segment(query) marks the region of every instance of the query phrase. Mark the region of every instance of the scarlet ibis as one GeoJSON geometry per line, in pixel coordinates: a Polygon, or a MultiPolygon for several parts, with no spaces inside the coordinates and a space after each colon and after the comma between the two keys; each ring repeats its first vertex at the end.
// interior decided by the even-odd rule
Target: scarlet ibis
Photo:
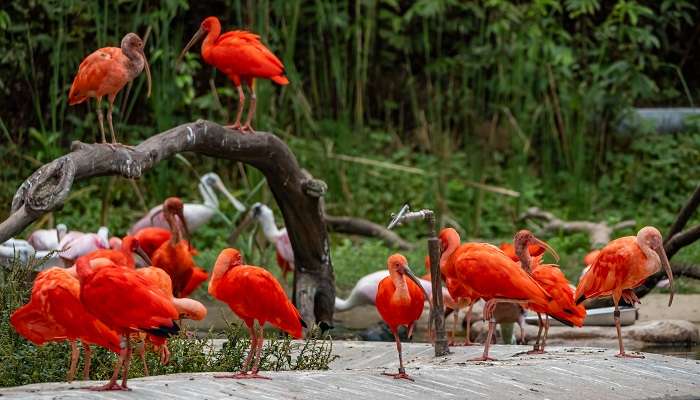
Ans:
{"type": "Polygon", "coordinates": [[[269,242],[275,245],[276,255],[276,261],[282,272],[283,280],[286,280],[287,274],[295,269],[294,254],[286,228],[279,229],[276,224],[273,212],[268,206],[258,202],[252,205],[250,210],[237,229],[238,231],[242,230],[254,220],[258,222],[262,227],[264,235],[269,242]]]}
{"type": "MultiPolygon", "coordinates": [[[[385,269],[381,271],[377,271],[364,276],[357,281],[350,293],[346,299],[335,297],[335,312],[342,312],[350,310],[358,306],[369,305],[375,305],[378,285],[381,280],[389,276],[389,271],[385,269]]],[[[432,286],[430,281],[422,278],[418,278],[421,284],[431,299],[432,286]]],[[[443,298],[446,305],[451,305],[454,303],[446,288],[443,287],[443,298]]]]}
{"type": "Polygon", "coordinates": [[[193,258],[193,252],[189,242],[189,231],[183,213],[183,203],[178,197],[169,197],[164,203],[162,211],[164,217],[170,226],[171,236],[170,240],[162,244],[154,253],[152,260],[152,265],[165,270],[172,280],[173,294],[177,297],[181,297],[181,293],[190,281],[196,264],[193,258]]]}
{"type": "Polygon", "coordinates": [[[144,52],[144,43],[136,33],[128,33],[123,37],[120,48],[114,47],[105,47],[97,50],[85,58],[81,63],[70,90],[69,95],[69,104],[73,105],[81,103],[91,97],[97,98],[97,112],[100,128],[102,143],[106,143],[103,119],[103,114],[101,106],[103,97],[107,96],[109,104],[107,117],[113,144],[117,143],[112,121],[112,114],[113,104],[117,94],[125,85],[135,79],[145,69],[148,82],[148,90],[147,97],[150,97],[151,89],[151,76],[148,62],[144,52]]]}
{"type": "Polygon", "coordinates": [[[376,307],[382,318],[389,327],[394,336],[399,357],[399,366],[398,373],[394,374],[384,373],[385,375],[392,376],[396,379],[414,380],[406,373],[403,363],[401,343],[398,333],[398,327],[404,325],[410,330],[422,314],[424,302],[430,298],[418,279],[409,267],[407,259],[402,254],[393,254],[387,260],[389,275],[380,281],[377,288],[376,307]]]}
{"type": "Polygon", "coordinates": [[[120,266],[105,258],[91,259],[82,256],[75,262],[80,284],[80,301],[88,312],[121,335],[120,354],[110,381],[106,385],[93,389],[98,390],[128,390],[127,384],[128,372],[132,349],[129,343],[129,336],[142,331],[160,337],[167,337],[178,332],[179,328],[175,321],[179,318],[179,314],[172,301],[150,285],[151,284],[134,270],[120,266]],[[123,365],[122,381],[121,386],[115,382],[123,365]]]}
{"type": "Polygon", "coordinates": [[[545,242],[537,238],[529,230],[522,230],[516,233],[513,246],[515,255],[519,260],[523,269],[529,271],[534,280],[552,296],[552,301],[545,306],[534,304],[527,307],[538,314],[539,326],[537,339],[533,349],[530,353],[544,353],[549,326],[549,317],[556,319],[566,325],[579,327],[583,326],[586,315],[585,307],[574,303],[574,292],[565,276],[556,264],[541,264],[541,256],[543,249],[547,249],[554,254],[555,258],[559,258],[556,252],[545,242]],[[539,254],[533,258],[532,254],[539,254]],[[546,316],[542,321],[542,314],[546,316]]]}
{"type": "Polygon", "coordinates": [[[31,297],[29,303],[17,309],[10,317],[10,322],[16,331],[21,335],[37,345],[42,345],[47,342],[69,340],[71,345],[71,360],[67,380],[72,381],[75,375],[79,354],[76,340],[81,340],[85,358],[83,373],[83,379],[89,379],[91,352],[90,344],[97,344],[118,354],[120,342],[118,335],[86,310],[80,301],[80,285],[78,279],[73,276],[66,269],[55,267],[43,271],[38,274],[33,284],[31,297]]]}
{"type": "Polygon", "coordinates": [[[210,280],[208,290],[212,296],[228,305],[235,314],[243,320],[247,327],[251,338],[251,349],[240,372],[236,374],[222,377],[241,378],[260,378],[269,379],[258,374],[260,360],[263,343],[263,326],[268,322],[296,338],[302,337],[302,327],[306,326],[302,320],[299,312],[290,301],[281,285],[270,272],[263,268],[256,266],[242,264],[241,254],[238,250],[229,248],[222,251],[217,258],[210,280]],[[250,364],[253,357],[255,361],[248,375],[250,364]],[[254,327],[257,319],[258,326],[254,327]]]}
{"type": "MultiPolygon", "coordinates": [[[[220,177],[216,173],[210,172],[201,177],[198,187],[204,203],[185,203],[183,206],[183,214],[191,233],[210,221],[217,214],[225,218],[225,217],[219,210],[220,204],[216,194],[217,190],[221,192],[231,203],[238,212],[245,212],[246,208],[226,187],[220,177]]],[[[129,234],[136,234],[141,230],[148,227],[155,227],[168,228],[167,222],[161,214],[162,204],[153,208],[129,229],[129,234]]]]}
{"type": "Polygon", "coordinates": [[[471,361],[482,361],[493,360],[488,355],[496,321],[493,317],[494,307],[499,303],[533,304],[545,306],[551,300],[551,296],[528,274],[515,262],[497,247],[486,243],[467,243],[460,245],[459,236],[456,231],[445,237],[446,244],[441,256],[441,269],[445,270],[445,277],[454,277],[460,285],[466,285],[487,302],[484,308],[484,319],[489,320],[489,329],[482,356],[471,361]]]}
{"type": "Polygon", "coordinates": [[[253,131],[251,124],[256,108],[256,98],[254,86],[254,80],[258,78],[269,79],[280,85],[287,85],[289,81],[285,75],[284,65],[270,50],[261,43],[259,35],[243,30],[235,30],[221,34],[221,25],[218,18],[210,16],[201,23],[200,27],[182,51],[178,59],[178,64],[188,50],[203,37],[207,35],[201,47],[201,53],[204,61],[222,71],[234,84],[238,92],[239,103],[236,120],[230,128],[242,131],[253,131]],[[249,109],[245,123],[241,126],[241,119],[245,101],[245,95],[241,85],[242,83],[248,87],[251,97],[249,109]]]}
{"type": "Polygon", "coordinates": [[[668,277],[670,285],[670,294],[668,306],[672,304],[674,293],[673,276],[671,268],[663,246],[662,234],[655,227],[647,226],[639,230],[636,236],[621,237],[610,242],[602,249],[588,271],[580,280],[574,296],[577,305],[586,299],[611,295],[615,308],[614,315],[619,345],[618,357],[644,358],[640,356],[625,353],[621,336],[620,313],[618,305],[621,298],[632,305],[639,301],[633,289],[640,285],[651,275],[659,271],[662,266],[668,277]]]}
{"type": "MultiPolygon", "coordinates": [[[[467,319],[464,346],[472,345],[470,337],[472,311],[473,305],[482,297],[469,284],[458,279],[453,268],[447,262],[447,257],[441,256],[440,263],[441,274],[450,295],[454,300],[456,304],[453,316],[453,327],[449,343],[451,345],[455,345],[454,338],[456,334],[459,310],[467,307],[466,317],[467,319]]],[[[443,254],[450,249],[458,247],[460,243],[460,236],[454,228],[445,228],[440,231],[439,235],[441,251],[443,254]]]]}

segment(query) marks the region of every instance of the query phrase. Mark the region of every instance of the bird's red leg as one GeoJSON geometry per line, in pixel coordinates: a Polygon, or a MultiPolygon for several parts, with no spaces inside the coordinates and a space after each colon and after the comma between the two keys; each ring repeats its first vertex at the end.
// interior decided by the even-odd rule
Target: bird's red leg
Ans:
{"type": "Polygon", "coordinates": [[[116,362],[114,371],[112,376],[109,382],[103,386],[97,387],[93,387],[87,389],[97,391],[126,390],[116,382],[118,378],[119,374],[126,359],[128,352],[128,340],[126,336],[122,336],[120,347],[121,347],[120,355],[118,361],[116,362]]]}
{"type": "Polygon", "coordinates": [[[621,328],[620,313],[618,305],[619,298],[617,298],[613,295],[614,304],[615,308],[614,313],[614,318],[618,339],[620,352],[615,356],[622,358],[645,358],[641,355],[633,355],[625,353],[622,339],[621,334],[621,328]]]}
{"type": "Polygon", "coordinates": [[[453,312],[453,328],[450,334],[450,338],[448,342],[448,346],[455,346],[455,338],[457,329],[459,308],[457,307],[453,312]]]}
{"type": "Polygon", "coordinates": [[[484,352],[482,356],[472,359],[468,361],[495,361],[495,359],[488,356],[489,350],[493,336],[496,323],[495,319],[491,316],[489,319],[489,327],[488,331],[487,338],[484,344],[484,352]]]}
{"type": "Polygon", "coordinates": [[[527,344],[525,338],[525,333],[522,319],[519,319],[518,323],[520,330],[520,344],[527,344]]]}
{"type": "Polygon", "coordinates": [[[146,360],[145,353],[145,340],[146,339],[142,340],[136,345],[138,353],[143,365],[143,372],[145,376],[149,376],[149,372],[146,360]]]}
{"type": "Polygon", "coordinates": [[[90,372],[92,355],[90,344],[85,342],[82,342],[82,343],[84,358],[83,379],[85,380],[89,380],[90,376],[90,372]]]}
{"type": "Polygon", "coordinates": [[[240,122],[242,115],[245,102],[245,95],[241,85],[239,83],[236,87],[238,94],[239,98],[239,102],[235,121],[233,125],[226,126],[226,128],[239,130],[241,127],[241,122],[240,122]]]}
{"type": "Polygon", "coordinates": [[[413,333],[416,325],[416,324],[415,320],[408,328],[407,337],[409,341],[412,340],[413,333]]]}
{"type": "Polygon", "coordinates": [[[109,102],[107,118],[110,130],[113,145],[114,144],[118,143],[117,142],[114,130],[112,117],[113,105],[115,97],[114,95],[110,94],[108,97],[108,104],[109,102]]]}
{"type": "Polygon", "coordinates": [[[249,89],[251,94],[251,98],[248,112],[245,124],[241,127],[241,131],[246,131],[255,132],[251,124],[256,111],[256,97],[253,80],[250,81],[252,82],[248,84],[249,89]]]}
{"type": "Polygon", "coordinates": [[[74,379],[78,361],[79,357],[79,350],[75,340],[70,340],[71,353],[70,358],[70,363],[69,370],[67,376],[67,381],[70,382],[74,379]]]}
{"type": "Polygon", "coordinates": [[[132,350],[130,344],[127,348],[127,355],[124,364],[123,370],[121,387],[125,390],[130,390],[127,386],[127,382],[129,370],[130,363],[132,354],[132,350]]]}
{"type": "Polygon", "coordinates": [[[98,118],[102,141],[102,143],[106,143],[106,139],[104,129],[104,117],[101,105],[102,103],[102,97],[97,97],[97,110],[96,110],[98,118]]]}
{"type": "Polygon", "coordinates": [[[464,345],[467,346],[471,346],[476,344],[472,342],[471,343],[470,334],[471,324],[472,312],[473,304],[473,300],[469,305],[467,311],[466,327],[465,332],[465,338],[464,345]]]}
{"type": "Polygon", "coordinates": [[[264,337],[263,326],[259,326],[258,338],[258,342],[255,356],[255,360],[254,365],[251,371],[251,374],[247,375],[246,378],[270,379],[272,379],[268,377],[262,376],[258,374],[259,369],[259,365],[261,361],[261,355],[262,349],[264,342],[264,337]]]}
{"type": "Polygon", "coordinates": [[[540,348],[540,341],[544,326],[544,322],[543,321],[540,313],[537,313],[539,322],[538,325],[538,332],[536,342],[533,347],[533,350],[527,352],[527,354],[540,354],[544,351],[540,348]]]}
{"type": "Polygon", "coordinates": [[[398,353],[400,366],[399,365],[398,373],[394,374],[384,372],[382,375],[391,376],[395,379],[405,379],[411,381],[415,380],[405,373],[405,369],[403,365],[402,354],[401,342],[399,338],[398,334],[395,328],[392,328],[392,332],[394,336],[398,353]]]}
{"type": "Polygon", "coordinates": [[[549,320],[549,316],[545,314],[545,325],[543,337],[542,342],[540,349],[542,353],[545,353],[545,347],[548,334],[548,330],[550,325],[549,320]]]}
{"type": "Polygon", "coordinates": [[[254,322],[250,323],[250,324],[246,322],[246,326],[249,332],[250,338],[251,340],[250,349],[241,369],[238,373],[230,375],[215,376],[215,378],[229,378],[242,379],[247,377],[247,373],[251,362],[254,356],[257,345],[257,335],[253,325],[254,322]]]}

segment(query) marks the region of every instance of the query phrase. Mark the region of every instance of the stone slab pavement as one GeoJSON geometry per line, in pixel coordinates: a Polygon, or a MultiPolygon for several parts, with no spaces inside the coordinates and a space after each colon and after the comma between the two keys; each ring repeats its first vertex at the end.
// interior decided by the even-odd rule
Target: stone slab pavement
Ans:
{"type": "Polygon", "coordinates": [[[0,389],[0,399],[222,399],[392,399],[567,399],[683,399],[700,398],[700,361],[649,354],[643,359],[621,359],[614,357],[615,350],[589,347],[552,347],[547,354],[534,356],[525,354],[529,346],[494,346],[492,354],[498,361],[473,363],[466,360],[481,354],[481,346],[452,348],[452,354],[434,359],[432,347],[427,344],[407,344],[403,345],[407,371],[416,381],[395,380],[380,373],[395,372],[398,363],[394,343],[336,341],[333,352],[339,356],[328,371],[263,372],[272,380],[248,380],[216,379],[214,373],[180,374],[142,378],[130,380],[131,391],[99,393],[87,391],[85,387],[103,382],[47,383],[0,389]]]}

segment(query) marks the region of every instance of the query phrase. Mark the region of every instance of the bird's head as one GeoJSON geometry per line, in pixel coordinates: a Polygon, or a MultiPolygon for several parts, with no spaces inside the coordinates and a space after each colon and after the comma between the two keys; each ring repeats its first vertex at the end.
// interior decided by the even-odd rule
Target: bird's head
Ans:
{"type": "Polygon", "coordinates": [[[144,63],[144,68],[146,73],[148,89],[147,90],[147,97],[150,97],[151,92],[152,82],[149,64],[144,52],[145,44],[143,40],[135,33],[131,32],[126,34],[123,38],[121,42],[121,49],[126,55],[135,53],[139,55],[142,59],[144,63]]]}
{"type": "Polygon", "coordinates": [[[171,239],[175,242],[183,239],[189,242],[190,240],[190,235],[186,220],[184,216],[184,205],[181,199],[176,197],[171,197],[166,199],[163,205],[162,210],[164,217],[168,223],[173,234],[171,239]],[[177,223],[176,218],[181,222],[177,223]]]}
{"type": "Polygon", "coordinates": [[[637,242],[640,247],[647,247],[652,249],[659,257],[660,262],[666,273],[670,284],[670,296],[668,305],[671,306],[674,295],[674,290],[673,275],[670,264],[665,251],[663,243],[663,238],[659,230],[651,225],[641,228],[637,235],[637,242]]]}
{"type": "Polygon", "coordinates": [[[531,231],[523,229],[519,231],[515,234],[513,244],[516,255],[523,263],[527,271],[529,271],[529,262],[531,256],[540,256],[546,250],[550,252],[558,262],[559,257],[555,250],[545,242],[537,238],[531,231]]]}
{"type": "Polygon", "coordinates": [[[264,204],[260,203],[255,203],[251,208],[252,217],[260,221],[271,218],[274,219],[274,215],[272,211],[269,207],[264,204]]]}
{"type": "Polygon", "coordinates": [[[140,244],[138,239],[135,236],[128,235],[123,238],[121,242],[122,246],[122,250],[131,254],[136,254],[148,265],[152,265],[152,261],[148,255],[143,249],[140,244]]]}
{"type": "Polygon", "coordinates": [[[203,20],[199,28],[186,45],[180,54],[176,62],[176,68],[181,62],[188,50],[195,44],[205,36],[209,34],[210,32],[217,36],[220,34],[221,29],[221,25],[217,17],[211,16],[203,20]]]}
{"type": "Polygon", "coordinates": [[[237,199],[231,194],[224,184],[219,175],[213,172],[210,172],[202,176],[201,181],[204,185],[219,190],[231,203],[237,211],[242,212],[246,212],[246,207],[237,199]]]}
{"type": "Polygon", "coordinates": [[[406,277],[413,281],[416,285],[420,288],[424,295],[426,300],[430,301],[432,308],[432,302],[429,295],[422,284],[417,276],[413,272],[409,266],[406,257],[401,254],[397,253],[390,256],[387,261],[387,266],[391,274],[398,274],[406,277]]]}
{"type": "Polygon", "coordinates": [[[215,296],[216,287],[225,274],[231,269],[243,264],[242,256],[239,250],[232,248],[226,248],[220,252],[219,256],[218,256],[211,274],[208,290],[209,293],[215,296]]]}

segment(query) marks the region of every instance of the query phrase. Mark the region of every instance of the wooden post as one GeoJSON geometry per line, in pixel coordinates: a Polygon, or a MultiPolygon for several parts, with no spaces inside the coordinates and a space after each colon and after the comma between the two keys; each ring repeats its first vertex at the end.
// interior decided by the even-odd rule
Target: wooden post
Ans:
{"type": "Polygon", "coordinates": [[[411,212],[408,205],[404,205],[398,214],[392,214],[392,220],[388,227],[390,229],[406,222],[420,219],[425,220],[428,228],[428,252],[430,260],[430,266],[432,290],[431,324],[435,327],[435,333],[434,348],[436,357],[445,355],[449,353],[445,329],[444,310],[444,304],[442,294],[442,280],[439,265],[440,251],[439,240],[437,236],[436,226],[434,212],[428,209],[424,209],[416,212],[411,212]]]}

